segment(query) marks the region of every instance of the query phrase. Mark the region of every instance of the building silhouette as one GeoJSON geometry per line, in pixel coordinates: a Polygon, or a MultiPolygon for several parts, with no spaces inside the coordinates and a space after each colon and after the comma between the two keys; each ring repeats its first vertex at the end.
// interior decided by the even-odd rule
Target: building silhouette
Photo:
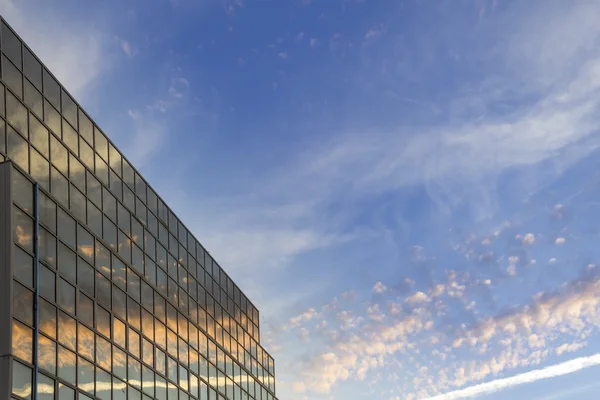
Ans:
{"type": "Polygon", "coordinates": [[[0,108],[0,399],[79,400],[97,399],[108,400],[275,399],[274,360],[259,344],[259,311],[151,187],[2,18],[0,36],[1,67],[0,108]]]}

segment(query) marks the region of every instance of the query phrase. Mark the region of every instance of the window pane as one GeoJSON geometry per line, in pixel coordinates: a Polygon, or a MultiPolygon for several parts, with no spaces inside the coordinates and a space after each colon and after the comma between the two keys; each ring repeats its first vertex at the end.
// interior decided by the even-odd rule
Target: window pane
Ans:
{"type": "Polygon", "coordinates": [[[70,173],[69,178],[80,190],[85,191],[85,179],[86,181],[85,173],[85,169],[82,163],[77,160],[71,153],[70,155],[70,163],[69,167],[70,173]]]}
{"type": "Polygon", "coordinates": [[[79,320],[87,324],[92,327],[94,326],[94,305],[93,300],[84,295],[80,293],[78,300],[77,313],[79,320]]]}
{"type": "Polygon", "coordinates": [[[3,53],[7,55],[11,60],[18,68],[22,67],[22,50],[21,42],[18,38],[8,26],[2,23],[2,49],[3,53]]]}
{"type": "Polygon", "coordinates": [[[71,251],[67,246],[62,243],[59,243],[59,270],[62,275],[75,284],[77,281],[77,258],[75,252],[71,251]]]}
{"type": "Polygon", "coordinates": [[[23,94],[22,92],[23,78],[21,73],[9,59],[3,55],[2,58],[2,78],[8,87],[20,98],[22,98],[23,94]]]}
{"type": "Polygon", "coordinates": [[[104,161],[108,161],[108,142],[106,138],[100,130],[96,127],[94,127],[95,139],[95,148],[97,153],[102,157],[104,161]]]}
{"type": "Polygon", "coordinates": [[[58,376],[68,382],[72,384],[76,384],[76,354],[66,349],[61,346],[58,346],[58,376]]]}
{"type": "Polygon", "coordinates": [[[70,209],[74,216],[79,220],[86,223],[86,199],[83,193],[74,187],[76,186],[70,185],[70,209]]]}
{"type": "Polygon", "coordinates": [[[56,169],[53,166],[51,169],[51,192],[56,199],[64,206],[68,206],[69,196],[69,184],[67,179],[56,169]]]}
{"type": "Polygon", "coordinates": [[[90,200],[95,203],[98,207],[102,207],[102,187],[99,181],[89,172],[87,172],[87,193],[90,200]]]}
{"type": "Polygon", "coordinates": [[[78,247],[77,245],[78,254],[90,263],[94,264],[94,239],[92,235],[84,228],[80,224],[77,227],[77,237],[78,247]]]}
{"type": "Polygon", "coordinates": [[[39,182],[40,186],[46,190],[50,191],[50,166],[49,162],[38,153],[35,149],[31,149],[31,175],[35,180],[39,182]]]}
{"type": "Polygon", "coordinates": [[[12,365],[12,393],[17,395],[25,399],[31,399],[32,375],[32,369],[18,362],[13,360],[12,365]]]}
{"type": "Polygon", "coordinates": [[[112,305],[114,314],[123,319],[126,319],[126,302],[127,297],[125,293],[115,286],[113,289],[113,298],[112,305]]]}
{"type": "Polygon", "coordinates": [[[59,207],[58,212],[58,237],[64,242],[73,248],[77,247],[76,246],[76,224],[74,219],[61,209],[59,207]]]}
{"type": "Polygon", "coordinates": [[[134,301],[129,297],[128,298],[128,312],[127,310],[128,323],[135,328],[139,330],[140,330],[140,308],[139,304],[134,301]]]}
{"type": "Polygon", "coordinates": [[[13,319],[12,328],[12,354],[17,357],[27,362],[32,363],[32,338],[33,330],[27,326],[13,319]]]}
{"type": "Polygon", "coordinates": [[[118,176],[121,176],[122,166],[121,167],[122,162],[122,158],[121,155],[115,147],[111,144],[109,144],[110,167],[116,172],[118,176]]]}
{"type": "Polygon", "coordinates": [[[115,343],[123,348],[126,348],[126,326],[123,322],[116,318],[113,318],[113,339],[115,343]]]}
{"type": "Polygon", "coordinates": [[[31,287],[33,286],[33,257],[32,257],[20,248],[16,246],[13,246],[14,250],[14,276],[22,282],[26,284],[31,287]]]}
{"type": "Polygon", "coordinates": [[[38,340],[38,344],[39,367],[44,369],[53,374],[57,373],[56,372],[56,343],[40,334],[38,340]]]}
{"type": "Polygon", "coordinates": [[[56,204],[42,192],[39,193],[40,222],[50,229],[51,232],[56,232],[56,204]]]}
{"type": "Polygon", "coordinates": [[[104,308],[97,306],[97,313],[96,330],[102,334],[109,338],[111,337],[111,323],[110,314],[104,308]]]}
{"type": "Polygon", "coordinates": [[[113,347],[113,373],[122,379],[126,379],[127,360],[126,353],[117,348],[113,347]]]}
{"type": "Polygon", "coordinates": [[[79,113],[79,131],[82,137],[91,145],[93,145],[93,126],[91,121],[85,113],[84,114],[80,108],[79,113]]]}
{"type": "Polygon", "coordinates": [[[56,288],[55,273],[45,266],[40,264],[40,276],[39,280],[40,286],[40,294],[46,298],[54,302],[55,298],[56,288]]]}
{"type": "Polygon", "coordinates": [[[6,94],[6,104],[7,120],[17,132],[19,132],[23,137],[28,138],[28,127],[27,123],[28,117],[28,112],[26,108],[18,99],[8,92],[6,94]]]}
{"type": "Polygon", "coordinates": [[[53,136],[55,135],[50,135],[50,141],[51,161],[54,166],[64,175],[68,175],[69,168],[68,167],[68,150],[53,136]]]}
{"type": "Polygon", "coordinates": [[[95,336],[94,332],[90,329],[79,323],[78,330],[78,353],[83,356],[88,358],[90,360],[94,360],[95,346],[95,336]]]}
{"type": "Polygon", "coordinates": [[[111,363],[112,357],[111,346],[110,342],[103,338],[97,335],[96,340],[96,360],[97,364],[106,369],[110,371],[111,369],[111,363]]]}
{"type": "Polygon", "coordinates": [[[102,208],[109,218],[116,222],[117,220],[117,205],[116,198],[106,189],[102,187],[102,208]]]}
{"type": "Polygon", "coordinates": [[[38,400],[54,400],[55,381],[52,379],[40,373],[38,376],[37,388],[38,400]]]}
{"type": "Polygon", "coordinates": [[[39,231],[40,235],[39,242],[40,248],[40,257],[42,261],[44,261],[50,265],[56,267],[56,238],[45,229],[41,226],[39,231]]]}
{"type": "Polygon", "coordinates": [[[95,388],[94,367],[91,363],[84,359],[80,357],[78,361],[78,388],[92,394],[95,394],[95,388]]]}
{"type": "Polygon", "coordinates": [[[7,153],[8,157],[20,167],[27,172],[29,172],[29,150],[28,145],[24,138],[11,128],[7,126],[7,153]]]}
{"type": "Polygon", "coordinates": [[[129,384],[137,388],[141,388],[141,366],[139,362],[130,357],[128,361],[128,376],[129,384]]]}
{"type": "Polygon", "coordinates": [[[109,220],[105,215],[103,218],[103,229],[104,239],[110,246],[114,250],[116,250],[118,241],[117,236],[117,229],[116,225],[109,220]]]}
{"type": "Polygon", "coordinates": [[[76,352],[77,325],[76,320],[60,310],[59,312],[58,319],[58,341],[66,347],[76,352]]]}
{"type": "Polygon", "coordinates": [[[134,331],[130,328],[128,330],[128,349],[130,353],[139,358],[140,356],[140,336],[134,331]]]}
{"type": "Polygon", "coordinates": [[[58,400],[74,400],[75,398],[75,393],[73,389],[60,383],[59,382],[59,386],[58,395],[59,396],[58,400]]]}
{"type": "Polygon", "coordinates": [[[13,282],[13,315],[29,325],[33,325],[33,292],[28,289],[24,286],[16,282],[13,282]]]}
{"type": "Polygon", "coordinates": [[[96,275],[96,297],[99,302],[109,307],[111,306],[111,285],[109,280],[105,278],[99,271],[96,275]]]}
{"type": "Polygon", "coordinates": [[[75,288],[62,278],[59,281],[58,301],[58,305],[65,310],[72,313],[75,313],[75,288]]]}
{"type": "Polygon", "coordinates": [[[122,182],[112,169],[109,172],[110,185],[110,189],[113,193],[118,199],[122,200],[123,194],[122,182]]]}
{"type": "Polygon", "coordinates": [[[63,90],[62,93],[62,113],[67,120],[74,126],[77,127],[77,118],[78,112],[77,107],[75,103],[71,97],[63,90]]]}
{"type": "MultiPolygon", "coordinates": [[[[23,98],[26,105],[36,114],[41,117],[43,116],[43,98],[41,93],[25,78],[23,81],[24,91],[23,98]]],[[[33,118],[32,114],[29,115],[33,118]]]]}
{"type": "Polygon", "coordinates": [[[103,236],[102,224],[103,216],[100,210],[88,200],[87,207],[87,223],[89,227],[92,231],[98,238],[103,236]]]}
{"type": "Polygon", "coordinates": [[[96,394],[100,400],[110,400],[112,388],[111,387],[112,380],[110,375],[104,371],[96,367],[96,394]]]}
{"type": "Polygon", "coordinates": [[[126,273],[127,269],[125,265],[119,258],[114,255],[111,255],[112,259],[112,266],[113,282],[121,288],[125,290],[126,288],[126,273]]]}
{"type": "Polygon", "coordinates": [[[123,201],[126,207],[133,212],[135,209],[135,195],[134,195],[132,190],[126,186],[124,186],[123,189],[123,201]]]}
{"type": "Polygon", "coordinates": [[[85,166],[88,168],[92,171],[94,171],[94,161],[95,155],[93,150],[91,146],[89,145],[84,141],[80,141],[79,145],[80,147],[80,157],[85,166]]]}
{"type": "Polygon", "coordinates": [[[85,262],[81,257],[78,261],[77,266],[78,284],[80,288],[84,290],[89,294],[93,296],[95,287],[95,272],[93,267],[85,262]]]}
{"type": "Polygon", "coordinates": [[[109,176],[108,165],[99,157],[101,156],[96,155],[95,160],[95,172],[100,181],[106,185],[110,184],[109,183],[109,176]]]}
{"type": "Polygon", "coordinates": [[[41,64],[33,55],[28,49],[24,47],[23,50],[23,59],[24,57],[23,70],[25,75],[40,91],[42,88],[42,68],[41,64]]]}
{"type": "Polygon", "coordinates": [[[41,153],[46,157],[50,157],[49,146],[49,134],[47,129],[33,116],[31,116],[29,129],[30,135],[30,139],[32,143],[36,148],[41,153]]]}
{"type": "Polygon", "coordinates": [[[56,338],[56,330],[57,320],[56,313],[57,311],[55,306],[42,299],[39,300],[40,314],[39,316],[40,320],[40,331],[44,333],[53,338],[56,338]]]}
{"type": "Polygon", "coordinates": [[[77,133],[69,123],[64,119],[62,120],[63,136],[63,141],[67,146],[75,155],[79,156],[79,137],[77,133]]]}
{"type": "Polygon", "coordinates": [[[55,134],[60,137],[61,135],[61,121],[62,119],[58,111],[46,100],[44,103],[44,121],[55,134]]]}

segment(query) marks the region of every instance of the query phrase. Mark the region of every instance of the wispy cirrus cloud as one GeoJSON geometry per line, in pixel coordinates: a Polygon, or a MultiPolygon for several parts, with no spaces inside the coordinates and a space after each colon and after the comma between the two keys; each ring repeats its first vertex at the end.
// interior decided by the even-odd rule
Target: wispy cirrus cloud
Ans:
{"type": "Polygon", "coordinates": [[[540,369],[534,370],[508,378],[499,379],[451,392],[427,398],[426,400],[454,400],[458,399],[471,398],[500,391],[516,386],[561,376],[571,374],[584,369],[600,365],[600,354],[596,354],[591,356],[582,357],[567,361],[560,364],[550,366],[540,369]]]}

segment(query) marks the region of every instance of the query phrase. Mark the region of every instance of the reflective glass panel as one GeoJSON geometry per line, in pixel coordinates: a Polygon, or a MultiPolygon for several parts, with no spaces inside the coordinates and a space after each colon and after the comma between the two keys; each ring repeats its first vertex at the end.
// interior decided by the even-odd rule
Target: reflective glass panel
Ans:
{"type": "Polygon", "coordinates": [[[69,284],[68,282],[61,278],[59,279],[58,302],[59,306],[65,310],[71,313],[75,313],[75,305],[76,301],[75,297],[75,287],[69,284]]]}
{"type": "Polygon", "coordinates": [[[28,289],[24,286],[16,282],[13,282],[13,315],[29,325],[33,325],[33,292],[28,289]]]}
{"type": "Polygon", "coordinates": [[[40,154],[34,149],[31,149],[31,175],[35,180],[39,182],[40,186],[46,190],[50,191],[50,165],[48,161],[40,154]]]}
{"type": "Polygon", "coordinates": [[[56,338],[56,324],[57,326],[56,317],[56,307],[43,299],[39,299],[38,305],[40,310],[39,317],[39,327],[40,331],[44,333],[53,338],[56,338]]]}
{"type": "Polygon", "coordinates": [[[109,338],[111,337],[111,325],[110,314],[103,308],[98,306],[96,310],[97,310],[96,315],[96,330],[102,334],[109,338]]]}
{"type": "Polygon", "coordinates": [[[58,202],[65,206],[68,206],[69,196],[69,184],[67,179],[55,168],[51,168],[51,192],[58,202]]]}
{"type": "Polygon", "coordinates": [[[75,351],[77,350],[76,346],[77,340],[77,324],[74,318],[59,310],[58,321],[58,339],[59,343],[72,350],[75,351]]]}
{"type": "Polygon", "coordinates": [[[46,370],[54,375],[56,372],[56,343],[42,335],[38,335],[38,347],[39,367],[46,370]]]}
{"type": "Polygon", "coordinates": [[[77,259],[76,254],[65,245],[63,243],[59,243],[59,270],[63,276],[70,280],[73,283],[77,282],[77,259]]]}
{"type": "Polygon", "coordinates": [[[31,399],[32,385],[32,369],[18,362],[13,360],[12,365],[12,393],[17,395],[25,399],[31,399]]]}
{"type": "Polygon", "coordinates": [[[28,250],[33,251],[33,219],[31,218],[18,208],[15,206],[13,206],[13,231],[14,239],[17,243],[23,247],[28,250]]]}
{"type": "Polygon", "coordinates": [[[112,347],[109,341],[105,339],[100,336],[96,336],[96,361],[98,365],[105,369],[111,370],[112,350],[111,352],[112,347]]]}
{"type": "Polygon", "coordinates": [[[95,342],[95,336],[94,332],[90,329],[79,323],[78,330],[78,353],[82,356],[86,357],[90,360],[94,360],[95,342]]]}
{"type": "Polygon", "coordinates": [[[91,327],[95,326],[94,325],[94,301],[82,293],[81,292],[78,299],[77,314],[79,320],[87,324],[91,327]]]}
{"type": "Polygon", "coordinates": [[[33,349],[32,344],[32,339],[33,331],[32,329],[16,320],[13,320],[12,325],[12,354],[17,357],[27,362],[32,363],[32,353],[33,349]]]}
{"type": "Polygon", "coordinates": [[[61,144],[59,140],[54,137],[54,135],[50,135],[50,145],[51,161],[54,166],[64,175],[68,175],[69,168],[68,167],[68,151],[65,146],[61,144]]]}
{"type": "Polygon", "coordinates": [[[22,282],[26,284],[31,287],[33,286],[33,257],[23,250],[16,245],[13,246],[14,252],[14,276],[22,282]]]}
{"type": "Polygon", "coordinates": [[[12,173],[12,192],[13,202],[19,206],[20,208],[33,215],[33,183],[20,172],[14,169],[12,173]]]}
{"type": "Polygon", "coordinates": [[[76,225],[75,220],[60,208],[58,210],[58,236],[63,242],[67,244],[73,248],[76,248],[76,225]]]}
{"type": "Polygon", "coordinates": [[[92,235],[84,228],[80,224],[77,227],[77,248],[78,254],[84,258],[88,263],[93,264],[94,262],[94,239],[92,235]]]}
{"type": "Polygon", "coordinates": [[[63,379],[69,383],[74,384],[76,383],[76,354],[61,346],[58,346],[58,376],[63,379]]]}

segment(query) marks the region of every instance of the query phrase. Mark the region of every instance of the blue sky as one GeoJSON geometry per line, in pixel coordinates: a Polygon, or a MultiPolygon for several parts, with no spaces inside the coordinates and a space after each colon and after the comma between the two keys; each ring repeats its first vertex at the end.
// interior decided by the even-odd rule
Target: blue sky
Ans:
{"type": "Polygon", "coordinates": [[[600,103],[600,3],[589,1],[522,1],[248,0],[56,1],[0,0],[0,11],[248,295],[261,311],[261,341],[275,358],[279,399],[525,399],[548,400],[593,399],[599,397],[600,349],[599,183],[600,103]]]}

